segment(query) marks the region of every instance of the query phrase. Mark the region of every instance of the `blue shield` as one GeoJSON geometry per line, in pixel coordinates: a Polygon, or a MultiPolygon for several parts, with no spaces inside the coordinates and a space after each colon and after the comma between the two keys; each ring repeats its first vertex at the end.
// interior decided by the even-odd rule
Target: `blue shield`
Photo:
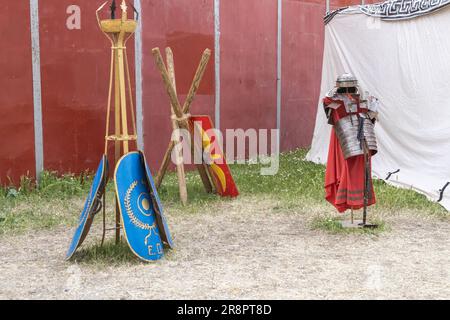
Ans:
{"type": "Polygon", "coordinates": [[[150,191],[149,185],[142,156],[139,152],[131,152],[121,158],[117,164],[115,172],[116,195],[119,202],[119,206],[125,235],[131,250],[141,259],[145,261],[150,261],[157,260],[163,257],[164,251],[157,220],[153,197],[150,191]]]}
{"type": "Polygon", "coordinates": [[[175,248],[173,242],[163,210],[163,207],[156,188],[150,169],[148,165],[144,154],[140,151],[142,159],[145,166],[147,180],[150,187],[150,191],[154,202],[154,206],[156,213],[157,222],[160,230],[160,234],[163,242],[171,248],[175,248]]]}
{"type": "Polygon", "coordinates": [[[68,260],[72,257],[76,250],[82,243],[86,237],[89,231],[95,216],[101,206],[101,200],[104,193],[108,178],[108,162],[106,156],[104,155],[101,160],[93,181],[92,187],[91,188],[83,210],[79,219],[78,225],[69,248],[66,254],[66,259],[68,260]]]}

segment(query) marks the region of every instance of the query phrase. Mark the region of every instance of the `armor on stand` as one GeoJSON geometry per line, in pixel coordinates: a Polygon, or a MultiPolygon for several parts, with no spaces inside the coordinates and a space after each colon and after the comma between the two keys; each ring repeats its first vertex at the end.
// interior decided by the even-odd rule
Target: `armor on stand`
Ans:
{"type": "Polygon", "coordinates": [[[375,125],[378,113],[378,100],[367,93],[362,94],[357,79],[353,75],[346,73],[337,78],[336,85],[323,100],[324,108],[329,124],[333,126],[330,143],[325,185],[326,193],[326,199],[337,208],[340,213],[349,209],[356,210],[364,207],[364,226],[366,223],[366,208],[376,202],[371,177],[371,157],[378,152],[375,130],[375,125]]]}

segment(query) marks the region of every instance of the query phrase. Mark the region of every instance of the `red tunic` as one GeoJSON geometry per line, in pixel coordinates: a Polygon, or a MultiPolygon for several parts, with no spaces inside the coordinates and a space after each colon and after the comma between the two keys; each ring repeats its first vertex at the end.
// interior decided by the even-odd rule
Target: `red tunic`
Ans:
{"type": "MultiPolygon", "coordinates": [[[[327,165],[325,179],[326,200],[336,207],[339,212],[343,212],[349,209],[361,209],[364,205],[364,155],[355,156],[345,160],[337,137],[333,128],[331,134],[327,165]]],[[[346,111],[343,101],[333,99],[328,97],[324,99],[324,107],[334,103],[341,105],[335,109],[332,109],[329,122],[334,123],[343,117],[350,115],[346,111]]],[[[376,201],[372,181],[370,178],[370,191],[368,205],[373,205],[376,201]]],[[[361,113],[367,112],[367,109],[361,109],[358,101],[358,112],[361,113]]]]}

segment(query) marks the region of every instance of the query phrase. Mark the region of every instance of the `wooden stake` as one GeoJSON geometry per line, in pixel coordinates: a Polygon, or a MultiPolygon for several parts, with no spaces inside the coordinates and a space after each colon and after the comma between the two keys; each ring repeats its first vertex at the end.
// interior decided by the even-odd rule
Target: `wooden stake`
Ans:
{"type": "MultiPolygon", "coordinates": [[[[188,199],[185,174],[183,159],[183,155],[182,150],[176,150],[176,154],[175,154],[177,165],[176,164],[178,180],[180,197],[180,198],[183,205],[186,205],[188,199]]],[[[176,81],[173,54],[172,50],[170,48],[166,48],[166,57],[168,70],[170,79],[176,94],[176,81]]],[[[179,129],[179,126],[177,122],[173,117],[175,116],[174,106],[171,104],[172,126],[174,131],[179,129]]],[[[179,138],[173,143],[178,143],[180,139],[179,138]]]]}
{"type": "MultiPolygon", "coordinates": [[[[115,68],[115,92],[114,90],[115,98],[115,136],[118,137],[121,135],[121,107],[120,86],[119,61],[118,54],[119,54],[117,49],[115,49],[115,62],[114,60],[115,68]]],[[[119,227],[121,218],[120,216],[119,203],[116,197],[115,199],[115,226],[116,224],[115,241],[116,245],[120,243],[120,231],[119,227]]],[[[121,146],[120,141],[116,140],[114,144],[115,146],[115,165],[120,160],[121,154],[121,146]]],[[[113,45],[117,46],[117,42],[113,45]]]]}
{"type": "Polygon", "coordinates": [[[193,101],[196,95],[205,72],[210,58],[211,56],[211,50],[209,49],[205,49],[195,75],[186,100],[183,106],[183,113],[186,114],[190,112],[190,108],[193,101]]]}
{"type": "Polygon", "coordinates": [[[128,127],[126,103],[126,94],[124,64],[124,41],[125,33],[122,31],[119,36],[118,49],[119,76],[120,86],[121,111],[122,128],[123,146],[123,150],[124,154],[129,153],[129,144],[127,139],[128,137],[128,127]]]}
{"type": "MultiPolygon", "coordinates": [[[[115,85],[114,93],[115,95],[115,136],[119,137],[121,134],[121,122],[120,118],[121,112],[120,102],[121,104],[120,93],[120,88],[119,71],[118,73],[119,67],[118,50],[114,48],[115,52],[114,53],[115,57],[114,61],[115,69],[114,67],[115,85]]],[[[115,164],[119,161],[121,154],[121,148],[120,141],[116,140],[115,143],[115,164]]]]}
{"type": "MultiPolygon", "coordinates": [[[[183,117],[182,108],[180,104],[175,90],[173,86],[168,72],[164,64],[162,56],[159,48],[155,48],[151,51],[155,59],[156,65],[162,77],[165,88],[170,100],[170,102],[177,117],[180,119],[183,117]]],[[[182,122],[179,123],[182,124],[182,122]]]]}

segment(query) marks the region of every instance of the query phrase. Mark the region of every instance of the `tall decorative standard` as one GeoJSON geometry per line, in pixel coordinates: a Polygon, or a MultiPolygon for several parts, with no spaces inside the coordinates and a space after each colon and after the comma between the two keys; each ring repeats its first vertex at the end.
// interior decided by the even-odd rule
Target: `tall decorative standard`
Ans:
{"type": "Polygon", "coordinates": [[[103,208],[103,230],[102,245],[106,234],[105,189],[109,174],[107,157],[109,142],[114,142],[115,158],[114,182],[116,199],[115,208],[115,231],[116,245],[121,241],[121,229],[132,252],[141,259],[145,261],[159,260],[164,254],[164,245],[173,249],[173,243],[163,211],[162,205],[149,167],[142,151],[130,151],[131,147],[137,150],[137,139],[134,108],[129,67],[126,51],[126,43],[133,35],[137,27],[137,21],[127,18],[127,6],[124,0],[120,6],[122,15],[119,19],[115,19],[116,7],[116,0],[111,5],[111,19],[101,20],[98,15],[108,2],[104,3],[96,12],[97,19],[101,30],[111,42],[111,62],[106,122],[105,145],[103,156],[94,179],[93,184],[68,251],[66,255],[66,260],[72,258],[76,250],[82,243],[86,237],[96,214],[103,208]],[[114,96],[114,133],[110,133],[111,108],[114,96]],[[129,119],[127,114],[131,111],[132,135],[128,129],[129,119]]]}
{"type": "MultiPolygon", "coordinates": [[[[105,6],[109,2],[105,2],[96,12],[97,19],[100,29],[111,42],[111,64],[106,124],[105,145],[105,155],[107,154],[109,142],[114,142],[115,158],[115,165],[121,157],[129,152],[129,142],[132,141],[136,143],[137,137],[131,83],[128,60],[126,52],[126,45],[137,29],[137,21],[132,19],[128,19],[126,2],[123,0],[120,7],[122,14],[120,19],[115,19],[116,9],[116,2],[113,0],[111,7],[111,19],[100,20],[99,13],[105,6]],[[133,133],[131,136],[128,131],[127,100],[127,91],[128,89],[129,108],[131,112],[131,120],[133,127],[133,133]],[[111,107],[114,92],[114,133],[110,135],[111,107]]],[[[116,245],[120,240],[120,214],[119,205],[116,198],[116,224],[115,228],[116,236],[116,245]]]]}

